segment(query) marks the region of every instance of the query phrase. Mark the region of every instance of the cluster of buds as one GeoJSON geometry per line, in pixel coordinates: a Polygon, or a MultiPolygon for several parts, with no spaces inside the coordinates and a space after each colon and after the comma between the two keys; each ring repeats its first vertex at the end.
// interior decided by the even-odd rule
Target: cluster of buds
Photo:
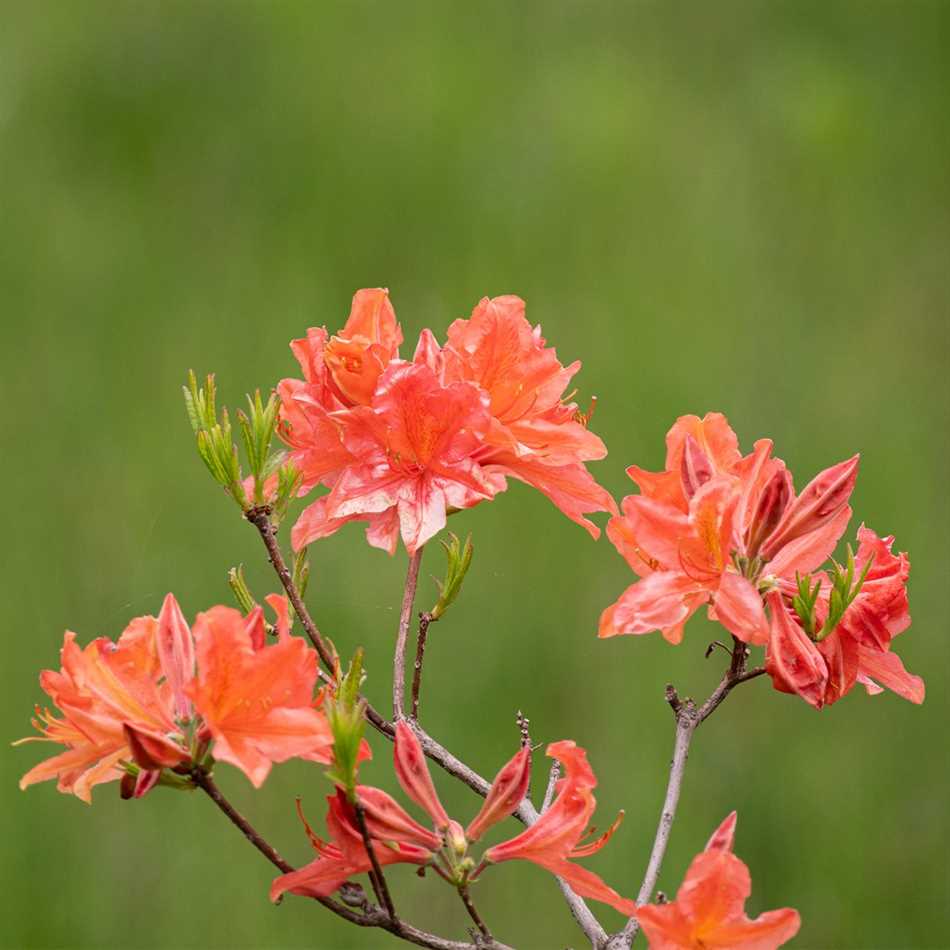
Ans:
{"type": "Polygon", "coordinates": [[[622,897],[592,872],[573,861],[597,852],[610,839],[621,818],[595,841],[583,843],[596,802],[592,792],[597,783],[584,752],[571,741],[553,742],[546,751],[563,765],[567,774],[558,784],[553,803],[534,824],[514,838],[488,848],[477,861],[469,851],[490,828],[513,813],[525,797],[530,780],[531,748],[524,745],[497,774],[479,812],[465,827],[450,817],[438,797],[417,736],[404,720],[396,726],[394,761],[395,774],[406,796],[426,813],[432,824],[428,828],[415,820],[383,790],[358,784],[349,789],[338,784],[337,794],[330,797],[326,825],[331,842],[324,842],[306,825],[307,833],[317,852],[317,858],[305,867],[277,878],[270,889],[273,901],[288,892],[302,896],[329,897],[352,876],[373,866],[356,820],[355,807],[362,808],[371,847],[380,866],[404,862],[430,868],[459,890],[466,890],[491,865],[515,859],[528,860],[543,867],[567,881],[578,894],[607,903],[629,916],[636,912],[635,903],[622,897]]]}

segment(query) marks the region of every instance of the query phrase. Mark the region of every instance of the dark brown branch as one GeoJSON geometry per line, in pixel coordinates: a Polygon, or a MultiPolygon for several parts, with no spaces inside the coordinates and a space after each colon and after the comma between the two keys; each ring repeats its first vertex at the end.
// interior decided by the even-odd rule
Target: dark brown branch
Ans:
{"type": "Polygon", "coordinates": [[[370,874],[370,879],[377,898],[383,905],[389,917],[397,926],[401,923],[397,916],[384,874],[380,865],[366,825],[364,809],[358,799],[354,803],[354,810],[357,822],[363,841],[363,845],[370,859],[373,868],[370,874]]]}
{"type": "Polygon", "coordinates": [[[248,509],[244,517],[256,527],[267,549],[269,560],[275,570],[308,637],[327,669],[332,672],[334,668],[334,657],[332,652],[327,646],[309,613],[293,581],[293,577],[283,557],[270,516],[270,510],[266,507],[248,509]]]}
{"type": "MultiPolygon", "coordinates": [[[[412,944],[434,950],[483,950],[479,945],[446,939],[419,929],[408,923],[391,917],[381,908],[366,900],[361,913],[350,909],[329,898],[315,898],[318,902],[338,916],[358,926],[383,929],[412,944]]],[[[202,789],[214,803],[271,864],[284,873],[290,873],[295,869],[280,856],[278,852],[261,837],[246,819],[227,800],[211,777],[202,770],[195,770],[191,776],[196,786],[202,789]]],[[[512,950],[503,944],[493,941],[490,946],[494,950],[512,950]]]]}
{"type": "Polygon", "coordinates": [[[493,942],[494,938],[478,912],[471,898],[467,884],[458,888],[458,893],[470,916],[476,925],[482,936],[489,942],[493,942]]]}
{"type": "Polygon", "coordinates": [[[431,623],[438,619],[428,612],[421,612],[419,616],[417,643],[411,694],[411,715],[413,719],[418,719],[423,664],[427,638],[428,629],[431,623]]]}
{"type": "Polygon", "coordinates": [[[405,717],[405,654],[409,628],[411,620],[423,550],[421,545],[410,558],[406,578],[396,642],[393,669],[393,713],[395,721],[405,717]]]}

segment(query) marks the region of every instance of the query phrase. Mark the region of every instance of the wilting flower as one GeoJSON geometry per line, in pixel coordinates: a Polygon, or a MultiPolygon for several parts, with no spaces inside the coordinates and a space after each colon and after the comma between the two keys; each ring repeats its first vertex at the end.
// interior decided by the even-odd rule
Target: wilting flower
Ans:
{"type": "Polygon", "coordinates": [[[338,336],[328,337],[326,329],[310,329],[307,338],[291,344],[305,378],[283,380],[277,388],[282,400],[280,433],[291,449],[290,458],[302,474],[302,495],[322,484],[332,490],[309,505],[294,527],[292,539],[296,548],[331,534],[351,520],[366,521],[368,542],[393,553],[400,535],[411,553],[442,528],[449,511],[470,507],[506,489],[509,474],[535,486],[596,537],[599,531],[584,515],[597,511],[617,511],[613,500],[589,475],[584,462],[604,457],[606,450],[574,403],[564,401],[563,392],[580,363],[565,368],[524,316],[524,303],[516,296],[482,300],[469,319],[452,323],[444,350],[429,330],[422,332],[412,364],[397,358],[402,335],[384,290],[358,291],[348,323],[338,336]]]}
{"type": "Polygon", "coordinates": [[[712,948],[735,950],[774,950],[794,937],[801,925],[798,911],[788,908],[766,912],[752,920],[745,915],[745,903],[751,892],[751,879],[747,866],[732,853],[736,816],[733,811],[714,833],[704,850],[692,862],[673,902],[639,907],[635,913],[649,942],[650,950],[702,950],[712,948]]]}
{"type": "Polygon", "coordinates": [[[856,477],[858,456],[823,471],[795,497],[790,475],[781,459],[771,457],[772,441],[760,440],[748,456],[741,456],[735,435],[724,416],[712,412],[701,419],[695,416],[681,417],[667,435],[667,470],[652,474],[632,465],[627,471],[642,493],[623,499],[623,514],[610,521],[607,534],[640,578],[601,617],[599,636],[638,634],[660,629],[667,641],[679,643],[686,621],[702,604],[710,604],[712,616],[738,638],[749,643],[764,644],[770,636],[759,587],[794,580],[796,574],[812,571],[829,557],[852,515],[848,502],[856,477]]]}
{"type": "Polygon", "coordinates": [[[303,640],[290,636],[284,598],[267,598],[278,612],[278,643],[266,646],[263,615],[259,606],[246,618],[232,608],[216,607],[198,616],[193,629],[189,628],[173,595],[167,595],[159,617],[141,617],[133,620],[115,643],[100,637],[81,650],[72,631],[65,634],[59,671],[45,670],[39,680],[62,717],[38,707],[34,724],[42,735],[21,741],[49,741],[66,746],[66,750],[32,769],[21,780],[20,787],[57,777],[59,789],[89,802],[93,785],[134,775],[130,794],[141,795],[155,785],[166,768],[186,772],[213,750],[213,757],[240,767],[256,786],[261,784],[273,763],[295,756],[328,762],[332,746],[324,715],[314,707],[313,693],[317,674],[316,654],[303,640]]]}
{"type": "Polygon", "coordinates": [[[771,618],[770,637],[766,654],[766,668],[776,689],[797,694],[816,708],[836,702],[860,681],[872,695],[886,688],[915,703],[922,703],[926,692],[922,678],[906,672],[899,657],[891,651],[891,639],[910,625],[906,587],[910,563],[905,553],[892,554],[893,538],[880,539],[873,531],[862,526],[858,532],[859,547],[854,559],[854,573],[862,580],[855,596],[832,628],[828,629],[832,584],[825,573],[804,579],[804,585],[817,584],[814,610],[801,616],[778,589],[768,595],[771,618]]]}
{"type": "Polygon", "coordinates": [[[559,760],[566,770],[565,777],[558,782],[555,800],[536,822],[514,838],[489,848],[484,857],[485,862],[496,863],[516,859],[527,860],[537,864],[566,881],[579,895],[606,903],[625,914],[632,915],[636,909],[635,903],[622,897],[595,874],[572,860],[593,854],[605,845],[616,829],[622,814],[607,831],[594,841],[582,844],[582,840],[588,834],[589,822],[597,805],[592,791],[598,782],[587,761],[586,752],[570,740],[549,744],[546,754],[559,760]]]}

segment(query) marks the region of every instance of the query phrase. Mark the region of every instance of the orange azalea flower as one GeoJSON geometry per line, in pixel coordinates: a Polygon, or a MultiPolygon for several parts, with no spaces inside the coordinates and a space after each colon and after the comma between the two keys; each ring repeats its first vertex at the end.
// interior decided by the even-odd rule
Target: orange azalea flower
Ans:
{"type": "Polygon", "coordinates": [[[611,496],[592,479],[584,464],[607,454],[602,441],[589,430],[576,405],[561,398],[579,363],[564,368],[541,336],[524,318],[524,304],[518,297],[485,298],[469,318],[451,325],[444,351],[428,329],[421,334],[412,366],[397,359],[401,333],[385,291],[358,291],[346,328],[331,339],[325,329],[310,329],[307,338],[291,344],[306,378],[283,380],[278,387],[281,403],[280,434],[290,447],[292,460],[302,473],[302,495],[323,483],[332,493],[315,500],[295,524],[291,540],[297,549],[355,520],[367,521],[367,540],[393,554],[400,533],[410,553],[444,526],[445,510],[471,506],[505,489],[508,474],[535,486],[596,538],[600,530],[584,516],[594,511],[617,511],[611,496]]]}
{"type": "Polygon", "coordinates": [[[588,832],[589,822],[597,805],[592,791],[598,782],[587,761],[586,752],[570,740],[549,744],[546,754],[559,760],[565,766],[566,774],[557,784],[557,796],[548,810],[532,825],[514,838],[488,849],[484,858],[485,862],[494,863],[516,859],[532,861],[563,879],[581,896],[601,901],[630,916],[637,910],[634,902],[623,898],[592,872],[569,859],[591,855],[604,846],[619,824],[622,814],[607,832],[588,844],[579,844],[588,832]]]}
{"type": "MultiPolygon", "coordinates": [[[[316,859],[304,867],[276,878],[270,887],[270,899],[276,902],[287,892],[306,897],[328,897],[350,878],[356,875],[369,872],[372,868],[372,862],[364,844],[352,807],[347,801],[344,793],[338,790],[336,795],[328,797],[329,809],[325,820],[331,841],[327,842],[315,835],[301,813],[306,832],[317,855],[316,859]]],[[[427,847],[404,843],[389,838],[385,843],[373,841],[371,846],[380,865],[385,866],[397,863],[426,865],[433,855],[427,847]]]]}
{"type": "Polygon", "coordinates": [[[650,950],[774,950],[794,937],[800,926],[799,912],[789,908],[767,912],[752,921],[746,916],[744,906],[751,892],[751,879],[747,866],[732,853],[736,816],[734,811],[724,821],[711,838],[704,851],[693,860],[674,902],[657,905],[644,905],[637,909],[636,916],[649,941],[650,950]]]}
{"type": "Polygon", "coordinates": [[[265,646],[264,621],[259,607],[246,618],[231,608],[217,607],[199,615],[192,634],[173,595],[167,595],[160,616],[134,619],[115,643],[100,637],[81,650],[72,631],[65,634],[60,671],[44,670],[39,679],[62,718],[38,707],[33,723],[42,735],[20,741],[49,741],[65,746],[67,750],[33,768],[20,781],[21,788],[56,777],[59,789],[89,803],[93,785],[138,774],[128,793],[140,796],[156,784],[164,768],[185,768],[202,758],[214,740],[213,757],[238,765],[257,786],[265,778],[271,763],[296,756],[329,762],[332,743],[324,716],[314,707],[313,692],[317,675],[316,654],[303,640],[289,636],[284,598],[273,596],[267,599],[278,613],[278,644],[265,646]]]}
{"type": "Polygon", "coordinates": [[[587,428],[576,403],[564,401],[565,389],[582,365],[577,361],[566,367],[558,361],[554,348],[547,347],[539,326],[532,328],[525,316],[525,302],[515,295],[481,299],[469,319],[458,319],[449,327],[447,343],[441,355],[445,380],[468,380],[489,394],[492,421],[479,462],[497,471],[528,483],[546,495],[564,514],[587,529],[595,539],[601,532],[585,515],[597,511],[617,512],[613,498],[595,482],[583,463],[604,458],[608,452],[602,440],[587,428]]]}
{"type": "Polygon", "coordinates": [[[785,463],[771,456],[772,442],[761,439],[748,456],[741,456],[735,434],[722,414],[712,413],[701,419],[695,416],[681,417],[667,435],[667,470],[654,474],[632,466],[627,471],[642,493],[623,499],[622,515],[610,521],[607,535],[640,578],[601,617],[599,635],[642,634],[659,628],[668,642],[679,643],[686,621],[702,604],[710,604],[710,614],[739,639],[763,645],[769,640],[769,626],[759,589],[794,580],[796,574],[812,571],[829,557],[852,515],[848,502],[857,474],[858,456],[822,471],[796,498],[785,463]]]}

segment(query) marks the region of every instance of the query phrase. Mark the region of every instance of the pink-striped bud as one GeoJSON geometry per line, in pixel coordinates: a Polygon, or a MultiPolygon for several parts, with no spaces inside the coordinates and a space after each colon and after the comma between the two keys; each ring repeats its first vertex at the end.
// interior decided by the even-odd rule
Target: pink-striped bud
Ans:
{"type": "Polygon", "coordinates": [[[406,795],[429,814],[438,830],[443,830],[449,824],[449,818],[438,797],[431,778],[420,743],[410,726],[403,720],[397,722],[394,751],[394,765],[397,778],[406,795]]]}
{"type": "Polygon", "coordinates": [[[128,773],[122,776],[120,784],[120,797],[124,800],[143,797],[157,785],[161,775],[160,770],[143,770],[134,776],[128,773]]]}
{"type": "Polygon", "coordinates": [[[749,558],[755,557],[761,544],[775,529],[788,506],[792,493],[789,473],[783,468],[775,472],[762,491],[757,503],[753,517],[749,525],[746,547],[746,553],[749,558]]]}
{"type": "Polygon", "coordinates": [[[729,852],[733,850],[735,831],[737,819],[737,814],[734,810],[726,817],[710,838],[705,848],[705,851],[712,851],[716,850],[729,852]]]}
{"type": "Polygon", "coordinates": [[[122,728],[134,762],[144,770],[160,770],[164,767],[173,768],[187,761],[188,756],[184,749],[162,736],[154,733],[146,732],[127,723],[123,723],[122,728]]]}
{"type": "Polygon", "coordinates": [[[185,692],[185,686],[193,679],[195,659],[192,635],[178,603],[173,594],[169,593],[165,598],[159,617],[157,640],[159,658],[165,678],[171,688],[175,706],[176,715],[181,719],[189,719],[192,714],[192,705],[185,692]]]}
{"type": "Polygon", "coordinates": [[[691,498],[701,486],[710,480],[714,473],[712,463],[697,441],[692,435],[688,434],[685,438],[681,463],[681,479],[684,492],[687,498],[691,498]]]}
{"type": "Polygon", "coordinates": [[[445,839],[446,843],[456,858],[461,858],[465,855],[468,845],[466,834],[461,825],[456,820],[450,820],[445,832],[445,839]]]}
{"type": "Polygon", "coordinates": [[[531,767],[531,756],[529,747],[522,747],[516,755],[499,771],[493,782],[480,811],[468,826],[465,833],[469,841],[477,841],[486,830],[512,813],[525,796],[530,779],[531,767]]]}
{"type": "Polygon", "coordinates": [[[766,670],[777,690],[798,695],[815,708],[819,709],[825,704],[825,693],[828,682],[828,669],[824,659],[816,646],[803,629],[790,616],[778,591],[772,591],[767,598],[771,616],[770,638],[766,653],[766,670]]]}
{"type": "Polygon", "coordinates": [[[820,528],[836,516],[847,504],[855,484],[859,460],[859,454],[850,459],[829,468],[820,473],[805,487],[797,498],[789,505],[775,530],[762,546],[762,554],[767,559],[772,559],[780,549],[793,540],[820,528]]]}
{"type": "Polygon", "coordinates": [[[356,786],[357,798],[364,811],[367,828],[372,837],[382,840],[420,846],[432,851],[438,850],[442,843],[441,837],[418,823],[387,793],[377,788],[365,786],[356,786]]]}

